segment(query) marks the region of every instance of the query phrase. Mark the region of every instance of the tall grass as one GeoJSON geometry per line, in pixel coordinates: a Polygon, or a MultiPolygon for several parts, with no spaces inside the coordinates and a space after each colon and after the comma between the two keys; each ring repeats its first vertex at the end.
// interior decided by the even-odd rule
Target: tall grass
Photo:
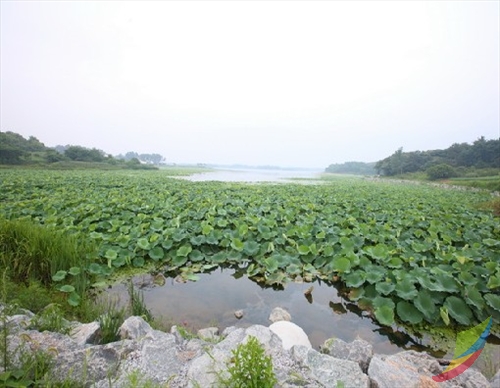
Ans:
{"type": "MultiPolygon", "coordinates": [[[[96,251],[95,247],[85,241],[79,240],[76,236],[66,235],[59,231],[34,224],[28,221],[20,221],[0,219],[0,270],[6,269],[8,277],[14,282],[28,283],[37,281],[47,287],[52,283],[52,277],[58,270],[68,270],[72,267],[85,268],[96,251]]],[[[75,279],[74,285],[79,293],[83,293],[85,288],[85,274],[83,270],[80,276],[75,279]]]]}

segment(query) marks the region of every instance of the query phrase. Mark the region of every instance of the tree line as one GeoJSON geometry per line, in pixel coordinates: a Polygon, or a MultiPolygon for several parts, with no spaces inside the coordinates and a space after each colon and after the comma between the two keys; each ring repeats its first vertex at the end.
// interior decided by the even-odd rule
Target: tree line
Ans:
{"type": "Polygon", "coordinates": [[[47,147],[35,137],[31,136],[27,139],[19,134],[10,131],[4,132],[0,132],[0,164],[16,165],[23,164],[32,164],[64,162],[66,161],[96,163],[104,163],[126,168],[152,168],[152,165],[157,165],[164,161],[164,157],[158,154],[138,154],[135,152],[129,152],[124,155],[118,155],[116,158],[100,149],[92,148],[88,148],[76,145],[57,146],[53,148],[47,147]]]}

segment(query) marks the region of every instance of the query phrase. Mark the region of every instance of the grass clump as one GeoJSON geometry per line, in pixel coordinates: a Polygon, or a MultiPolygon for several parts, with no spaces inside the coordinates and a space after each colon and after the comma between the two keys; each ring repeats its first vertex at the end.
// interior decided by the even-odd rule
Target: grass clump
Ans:
{"type": "MultiPolygon", "coordinates": [[[[96,250],[94,246],[86,242],[79,240],[76,236],[66,235],[56,230],[41,226],[25,220],[19,221],[0,219],[0,269],[8,269],[8,276],[14,282],[27,284],[31,281],[37,281],[46,287],[51,285],[53,281],[52,277],[59,271],[86,267],[91,257],[95,254],[96,250]]],[[[73,284],[78,293],[83,293],[85,289],[85,271],[80,271],[79,276],[73,277],[73,284]]]]}
{"type": "Polygon", "coordinates": [[[264,348],[255,337],[250,336],[247,342],[238,345],[232,352],[232,356],[228,370],[229,375],[226,379],[219,375],[219,379],[222,386],[230,388],[272,388],[277,383],[277,379],[273,370],[272,360],[270,356],[266,356],[264,348]]]}

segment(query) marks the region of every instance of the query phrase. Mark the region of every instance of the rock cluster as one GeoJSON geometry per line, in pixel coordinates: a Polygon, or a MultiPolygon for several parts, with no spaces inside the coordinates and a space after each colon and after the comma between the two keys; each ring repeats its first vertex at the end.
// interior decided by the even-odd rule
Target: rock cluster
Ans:
{"type": "Polygon", "coordinates": [[[269,327],[254,325],[247,328],[228,327],[220,335],[216,327],[200,330],[196,339],[183,339],[174,326],[170,333],[155,330],[140,317],[129,317],[119,329],[121,340],[105,345],[99,345],[95,343],[99,336],[99,325],[95,322],[88,324],[77,324],[69,335],[23,329],[32,317],[28,314],[9,317],[8,322],[10,328],[9,349],[43,350],[53,354],[55,362],[54,377],[63,380],[69,377],[93,387],[109,387],[110,381],[113,387],[129,387],[132,372],[141,379],[171,387],[213,387],[219,375],[227,377],[227,367],[232,355],[232,350],[252,336],[257,338],[272,359],[273,368],[281,387],[305,387],[390,388],[400,387],[411,388],[439,388],[465,387],[483,388],[496,387],[500,377],[498,373],[490,383],[483,375],[473,368],[452,380],[442,383],[433,382],[432,376],[441,372],[444,368],[428,354],[411,351],[404,351],[394,355],[374,355],[372,345],[358,338],[350,344],[338,339],[327,340],[321,348],[321,352],[314,350],[300,327],[288,321],[277,321],[269,327]],[[273,326],[282,328],[276,332],[273,326]]]}

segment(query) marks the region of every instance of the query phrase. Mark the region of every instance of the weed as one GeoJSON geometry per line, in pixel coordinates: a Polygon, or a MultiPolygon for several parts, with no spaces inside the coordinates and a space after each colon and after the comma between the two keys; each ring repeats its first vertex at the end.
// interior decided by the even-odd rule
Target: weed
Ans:
{"type": "Polygon", "coordinates": [[[125,319],[125,309],[118,306],[118,302],[115,300],[108,300],[108,302],[100,307],[104,307],[105,309],[98,318],[98,320],[100,327],[100,343],[103,344],[114,342],[120,339],[119,332],[119,328],[123,323],[125,319]]]}
{"type": "Polygon", "coordinates": [[[161,386],[155,383],[150,379],[147,379],[137,370],[132,371],[127,377],[127,383],[126,387],[129,388],[160,388],[161,386]]]}
{"type": "Polygon", "coordinates": [[[31,321],[30,328],[37,330],[41,332],[45,331],[58,332],[64,334],[69,334],[71,330],[69,323],[63,318],[62,311],[59,305],[54,303],[49,305],[39,314],[34,317],[31,321]]]}
{"type": "Polygon", "coordinates": [[[143,318],[147,323],[152,323],[154,319],[152,314],[145,304],[143,294],[140,292],[135,290],[131,280],[128,284],[128,292],[130,304],[130,311],[133,316],[139,316],[143,318]]]}
{"type": "Polygon", "coordinates": [[[228,369],[229,377],[225,378],[218,374],[219,383],[224,387],[233,388],[272,388],[277,382],[273,369],[272,360],[270,356],[266,356],[264,348],[255,337],[250,336],[246,343],[239,344],[232,352],[232,357],[228,369]]]}
{"type": "Polygon", "coordinates": [[[196,338],[198,338],[196,334],[186,325],[188,324],[184,324],[182,325],[176,326],[179,333],[183,338],[188,340],[196,338]]]}

